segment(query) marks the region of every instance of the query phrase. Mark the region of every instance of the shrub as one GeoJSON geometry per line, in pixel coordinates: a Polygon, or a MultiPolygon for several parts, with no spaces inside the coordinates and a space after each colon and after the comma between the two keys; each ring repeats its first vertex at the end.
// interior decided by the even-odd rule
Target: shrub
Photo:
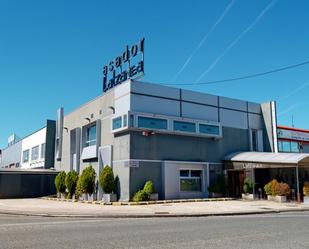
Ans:
{"type": "Polygon", "coordinates": [[[288,196],[290,193],[290,188],[288,184],[286,183],[279,183],[279,195],[282,196],[288,196]]]}
{"type": "Polygon", "coordinates": [[[55,178],[55,186],[58,193],[65,193],[66,188],[65,181],[66,173],[63,171],[59,172],[55,178]]]}
{"type": "Polygon", "coordinates": [[[95,179],[96,175],[95,171],[91,165],[84,169],[80,177],[79,178],[78,185],[78,189],[79,193],[86,193],[91,195],[94,191],[95,187],[95,179]]]}
{"type": "Polygon", "coordinates": [[[305,196],[309,196],[309,182],[305,182],[304,181],[303,192],[305,196]]]}
{"type": "Polygon", "coordinates": [[[267,195],[272,195],[272,193],[271,182],[267,183],[264,187],[264,190],[267,195]]]}
{"type": "Polygon", "coordinates": [[[109,194],[113,193],[113,192],[115,188],[115,181],[113,172],[111,168],[107,164],[101,172],[99,176],[99,181],[102,188],[104,192],[105,193],[109,194]]]}
{"type": "Polygon", "coordinates": [[[274,179],[268,183],[264,186],[264,189],[267,195],[278,196],[286,196],[290,194],[290,188],[288,184],[284,183],[280,183],[275,179],[274,179]]]}
{"type": "Polygon", "coordinates": [[[149,200],[149,194],[143,190],[141,190],[137,191],[134,195],[133,200],[134,202],[145,201],[149,200]]]}
{"type": "Polygon", "coordinates": [[[78,174],[77,172],[73,170],[73,171],[68,172],[65,178],[65,185],[67,189],[69,194],[68,197],[71,198],[72,198],[72,197],[75,192],[78,179],[78,174]]]}
{"type": "Polygon", "coordinates": [[[244,181],[244,183],[243,190],[245,194],[252,194],[253,192],[253,188],[254,184],[252,180],[250,178],[246,178],[244,181]]]}
{"type": "Polygon", "coordinates": [[[152,181],[147,181],[144,186],[143,190],[149,195],[155,192],[155,189],[152,181]]]}

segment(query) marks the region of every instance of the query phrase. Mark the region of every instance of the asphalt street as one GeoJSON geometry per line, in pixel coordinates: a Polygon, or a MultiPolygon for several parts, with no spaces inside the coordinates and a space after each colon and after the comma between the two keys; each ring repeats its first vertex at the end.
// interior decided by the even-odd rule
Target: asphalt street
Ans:
{"type": "Polygon", "coordinates": [[[261,248],[291,248],[296,249],[300,248],[309,249],[309,213],[305,212],[289,213],[242,216],[203,217],[185,218],[140,218],[96,219],[62,218],[0,215],[0,248],[7,249],[14,248],[49,249],[72,248],[76,249],[116,248],[213,248],[219,249],[224,248],[250,249],[261,248]]]}

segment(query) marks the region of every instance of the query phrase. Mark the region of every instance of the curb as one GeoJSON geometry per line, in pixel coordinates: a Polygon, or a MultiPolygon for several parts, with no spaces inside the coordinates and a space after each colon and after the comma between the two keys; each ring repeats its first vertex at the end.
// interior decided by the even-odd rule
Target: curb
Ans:
{"type": "Polygon", "coordinates": [[[41,197],[41,199],[46,200],[56,201],[69,202],[74,202],[90,204],[103,205],[123,206],[144,205],[165,204],[174,203],[178,203],[199,202],[204,202],[223,201],[229,201],[236,200],[236,198],[210,198],[190,199],[186,199],[166,200],[151,201],[133,202],[113,202],[93,201],[79,200],[63,199],[51,197],[41,197]]]}
{"type": "Polygon", "coordinates": [[[206,213],[184,214],[171,214],[167,213],[165,214],[161,213],[147,214],[138,214],[126,215],[122,214],[98,215],[80,215],[58,214],[52,214],[21,212],[15,212],[0,210],[0,214],[9,215],[24,216],[45,217],[49,217],[82,218],[160,218],[164,218],[198,217],[213,217],[222,216],[220,217],[229,216],[241,216],[250,215],[269,214],[273,214],[295,212],[308,212],[309,208],[305,208],[307,209],[274,210],[250,211],[246,212],[214,213],[206,213]]]}

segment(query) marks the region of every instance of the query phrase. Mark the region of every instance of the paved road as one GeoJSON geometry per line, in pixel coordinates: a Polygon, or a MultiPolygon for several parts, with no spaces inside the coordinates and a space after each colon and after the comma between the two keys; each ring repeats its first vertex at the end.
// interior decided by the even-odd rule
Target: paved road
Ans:
{"type": "Polygon", "coordinates": [[[34,217],[0,215],[0,248],[6,249],[15,248],[47,249],[74,248],[78,249],[115,248],[198,248],[214,248],[218,249],[225,248],[249,249],[266,248],[291,248],[296,249],[300,248],[309,249],[309,213],[299,212],[294,213],[242,216],[214,217],[186,218],[157,218],[97,219],[63,218],[34,217]]]}

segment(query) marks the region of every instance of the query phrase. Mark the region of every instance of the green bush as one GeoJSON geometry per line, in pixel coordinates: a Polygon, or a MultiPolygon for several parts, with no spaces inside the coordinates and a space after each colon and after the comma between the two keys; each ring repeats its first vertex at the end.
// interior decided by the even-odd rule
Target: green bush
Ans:
{"type": "Polygon", "coordinates": [[[65,179],[65,185],[68,191],[68,198],[72,198],[72,197],[75,192],[78,179],[78,173],[74,170],[67,173],[65,179]]]}
{"type": "Polygon", "coordinates": [[[290,193],[290,188],[288,184],[284,183],[280,183],[275,179],[272,180],[264,186],[264,189],[267,195],[276,196],[288,196],[290,193]]]}
{"type": "Polygon", "coordinates": [[[144,186],[143,190],[149,195],[153,193],[155,193],[155,189],[152,181],[147,181],[144,186]]]}
{"type": "Polygon", "coordinates": [[[66,187],[65,183],[66,173],[63,171],[59,172],[55,178],[55,186],[58,194],[59,193],[65,193],[66,187]]]}
{"type": "Polygon", "coordinates": [[[253,188],[254,184],[252,180],[250,178],[246,178],[244,181],[243,190],[245,194],[252,194],[253,192],[253,188]]]}
{"type": "Polygon", "coordinates": [[[104,192],[105,193],[109,194],[113,193],[113,192],[115,188],[115,181],[113,172],[111,168],[107,164],[101,172],[99,176],[99,182],[104,192]]]}
{"type": "Polygon", "coordinates": [[[137,191],[134,195],[133,200],[135,202],[145,201],[149,200],[149,194],[143,190],[141,190],[137,191]]]}
{"type": "Polygon", "coordinates": [[[78,193],[80,194],[82,193],[91,195],[92,194],[93,194],[95,187],[95,179],[96,175],[95,171],[91,165],[90,165],[83,170],[81,176],[80,174],[79,180],[77,185],[78,189],[78,193]]]}

